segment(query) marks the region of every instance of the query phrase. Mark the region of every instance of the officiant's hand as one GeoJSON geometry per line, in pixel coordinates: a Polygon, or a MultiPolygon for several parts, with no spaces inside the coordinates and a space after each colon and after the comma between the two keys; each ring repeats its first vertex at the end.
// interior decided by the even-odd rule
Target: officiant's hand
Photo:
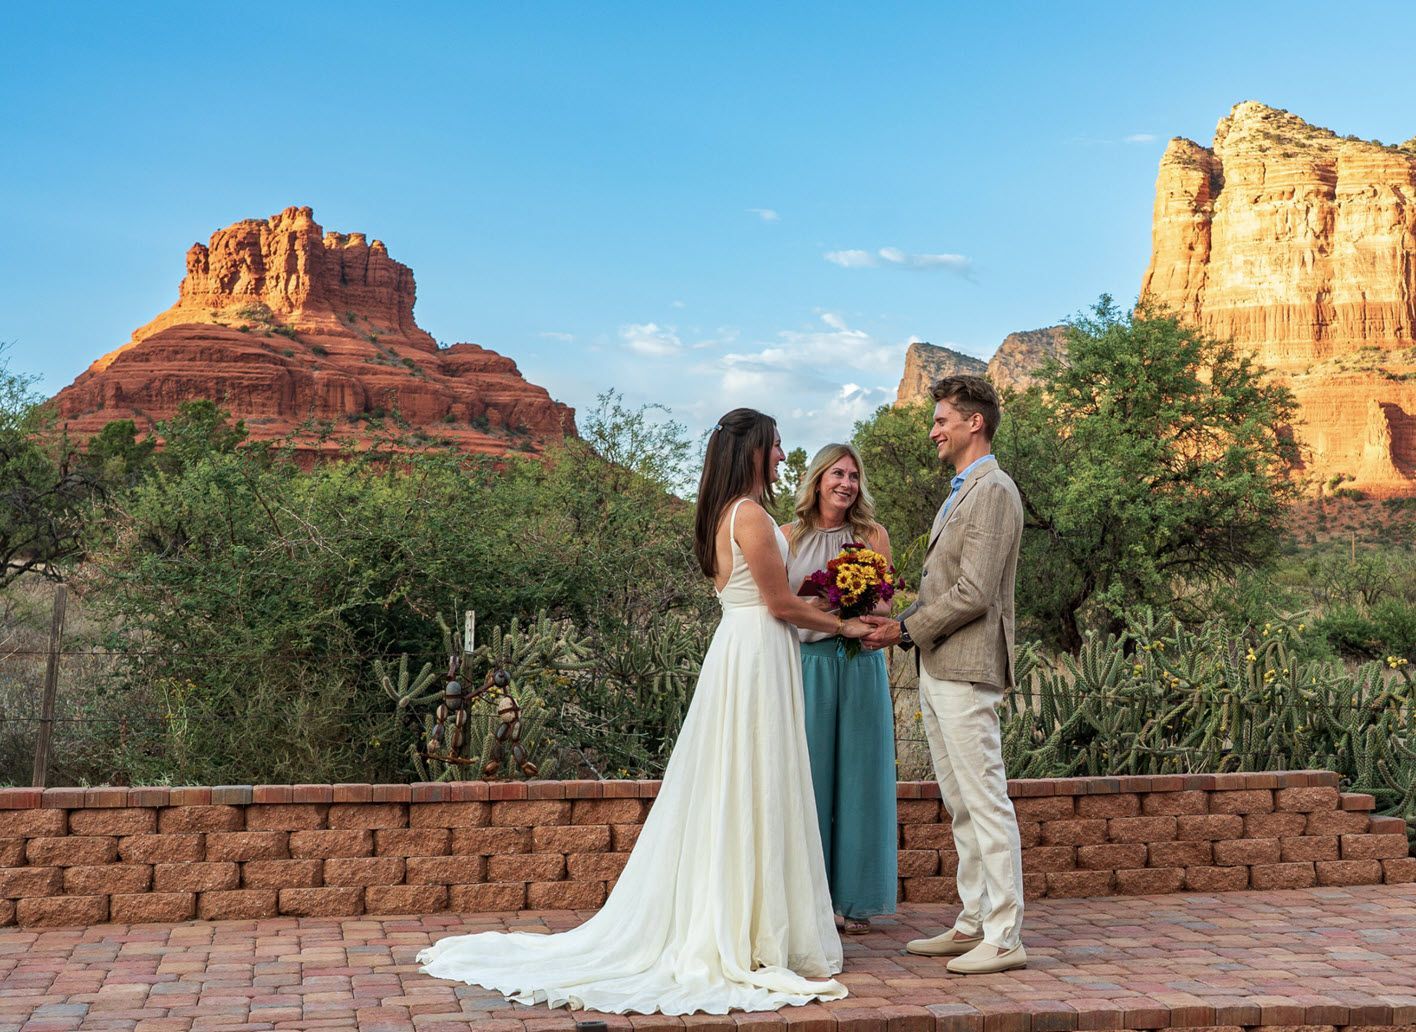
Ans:
{"type": "Polygon", "coordinates": [[[900,640],[900,625],[898,621],[886,617],[874,616],[866,616],[862,618],[871,627],[871,631],[862,641],[862,645],[869,649],[878,649],[897,644],[900,640]]]}

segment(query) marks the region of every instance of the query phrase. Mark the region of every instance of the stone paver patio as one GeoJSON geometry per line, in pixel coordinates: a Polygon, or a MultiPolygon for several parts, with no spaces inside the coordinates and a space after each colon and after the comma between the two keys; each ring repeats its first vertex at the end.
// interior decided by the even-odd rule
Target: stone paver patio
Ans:
{"type": "Polygon", "coordinates": [[[447,934],[506,927],[562,929],[586,916],[567,911],[494,915],[196,922],[0,932],[0,1031],[168,1030],[355,1029],[365,1032],[468,1030],[534,1032],[575,1028],[576,1021],[603,1021],[610,1029],[771,1028],[873,1032],[1022,1032],[1210,1026],[1416,1026],[1416,884],[1221,894],[1045,900],[1031,903],[1026,924],[1030,968],[998,976],[954,978],[936,961],[903,954],[902,941],[941,929],[954,912],[943,905],[909,905],[869,936],[846,938],[846,1001],[761,1014],[676,1018],[579,1014],[510,1005],[484,990],[435,980],[418,973],[412,957],[427,942],[447,934]]]}

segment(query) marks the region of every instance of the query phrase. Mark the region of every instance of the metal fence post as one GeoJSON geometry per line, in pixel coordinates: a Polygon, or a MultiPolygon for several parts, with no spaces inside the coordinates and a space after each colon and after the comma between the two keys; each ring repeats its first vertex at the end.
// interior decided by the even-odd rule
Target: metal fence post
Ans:
{"type": "Polygon", "coordinates": [[[36,745],[32,783],[33,787],[45,787],[48,773],[50,747],[57,690],[58,671],[64,624],[67,593],[67,586],[62,582],[57,585],[54,600],[41,716],[36,745]]]}

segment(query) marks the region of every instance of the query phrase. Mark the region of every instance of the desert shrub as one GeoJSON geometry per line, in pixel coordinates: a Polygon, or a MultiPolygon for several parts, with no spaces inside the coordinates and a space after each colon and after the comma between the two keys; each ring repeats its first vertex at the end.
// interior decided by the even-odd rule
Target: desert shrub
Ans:
{"type": "Polygon", "coordinates": [[[537,690],[549,725],[573,726],[568,705],[595,738],[583,755],[605,769],[651,770],[676,734],[688,688],[676,680],[670,692],[642,649],[662,649],[668,625],[711,626],[712,595],[691,557],[691,510],[668,492],[662,478],[679,472],[688,447],[675,425],[645,425],[649,412],[627,412],[615,401],[587,421],[586,438],[552,447],[543,459],[480,459],[428,447],[415,454],[376,452],[304,470],[269,449],[237,448],[243,432],[209,403],[160,428],[168,444],[154,470],[109,501],[94,530],[82,587],[111,631],[104,644],[122,655],[117,673],[93,705],[123,716],[130,731],[119,741],[93,743],[119,780],[210,783],[408,779],[407,748],[418,732],[410,725],[388,726],[389,702],[373,672],[372,661],[409,655],[416,665],[441,657],[444,647],[437,615],[475,609],[486,628],[547,611],[551,620],[568,620],[599,643],[592,661],[537,690]]]}
{"type": "Polygon", "coordinates": [[[1338,653],[1354,659],[1386,661],[1389,657],[1403,659],[1410,663],[1416,663],[1416,606],[1396,598],[1386,598],[1365,609],[1346,604],[1337,606],[1315,619],[1316,629],[1324,635],[1338,653]]]}

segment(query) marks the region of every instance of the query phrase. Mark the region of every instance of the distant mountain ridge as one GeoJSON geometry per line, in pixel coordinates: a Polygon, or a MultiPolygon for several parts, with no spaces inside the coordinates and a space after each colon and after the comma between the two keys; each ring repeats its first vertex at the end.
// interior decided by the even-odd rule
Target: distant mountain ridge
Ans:
{"type": "Polygon", "coordinates": [[[944,376],[964,374],[986,376],[998,389],[1025,389],[1046,358],[1065,356],[1065,327],[1061,325],[1035,330],[1017,332],[1008,335],[988,362],[943,347],[922,342],[913,343],[907,348],[904,372],[897,390],[896,406],[911,404],[929,399],[931,383],[944,376]]]}

